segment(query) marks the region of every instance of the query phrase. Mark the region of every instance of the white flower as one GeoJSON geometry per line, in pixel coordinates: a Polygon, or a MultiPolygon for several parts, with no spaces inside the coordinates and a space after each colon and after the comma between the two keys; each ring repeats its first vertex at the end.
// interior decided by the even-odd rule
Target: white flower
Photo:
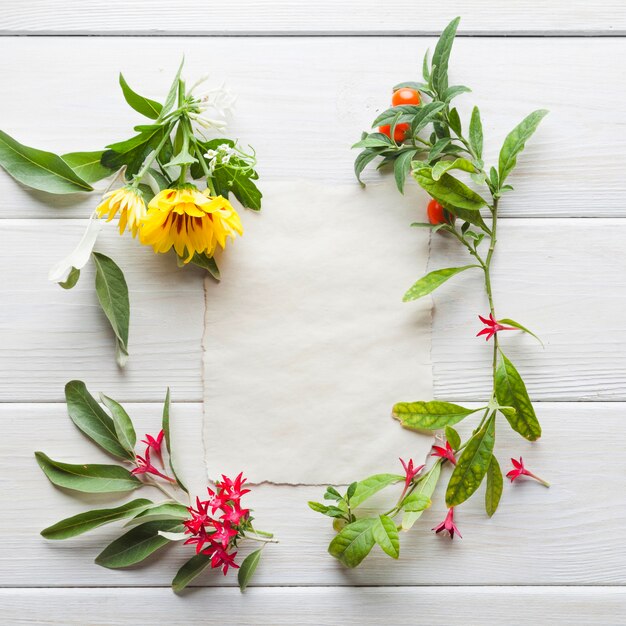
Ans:
{"type": "Polygon", "coordinates": [[[234,154],[235,150],[230,146],[227,144],[222,144],[218,146],[218,150],[224,153],[229,156],[233,154],[234,154]]]}
{"type": "Polygon", "coordinates": [[[48,277],[50,281],[58,283],[64,283],[68,278],[72,268],[80,269],[84,267],[89,260],[92,251],[100,231],[104,225],[103,221],[96,218],[94,212],[90,219],[86,230],[76,248],[67,256],[51,268],[48,277]]]}
{"type": "Polygon", "coordinates": [[[212,158],[208,165],[210,171],[212,172],[215,168],[217,163],[217,159],[216,158],[212,158]]]}
{"type": "Polygon", "coordinates": [[[218,156],[218,151],[211,149],[209,150],[208,150],[204,156],[208,159],[212,159],[218,156]]]}
{"type": "Polygon", "coordinates": [[[230,160],[231,156],[230,154],[225,154],[227,155],[223,156],[221,161],[223,164],[227,164],[230,160]]]}

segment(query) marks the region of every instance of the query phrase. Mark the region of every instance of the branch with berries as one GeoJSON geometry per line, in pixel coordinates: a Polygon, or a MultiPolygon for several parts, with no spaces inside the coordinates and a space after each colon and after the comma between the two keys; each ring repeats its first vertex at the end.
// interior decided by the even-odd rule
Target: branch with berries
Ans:
{"type": "MultiPolygon", "coordinates": [[[[514,189],[506,182],[526,144],[548,111],[538,109],[529,115],[508,134],[501,148],[497,166],[487,167],[483,159],[483,130],[479,108],[473,107],[466,135],[459,111],[451,104],[454,98],[471,90],[463,85],[449,85],[448,72],[449,59],[460,18],[456,18],[443,30],[430,61],[427,51],[423,64],[423,82],[405,82],[393,87],[392,106],[373,121],[374,132],[365,133],[354,147],[362,149],[355,161],[355,173],[358,180],[367,165],[378,159],[378,169],[392,169],[398,189],[402,194],[409,173],[432,198],[427,207],[428,223],[415,222],[412,227],[427,227],[439,236],[451,237],[468,252],[471,261],[463,266],[438,269],[421,278],[406,291],[403,301],[410,302],[428,295],[458,274],[470,270],[483,272],[488,315],[478,317],[485,327],[477,333],[492,342],[492,388],[488,400],[480,408],[468,408],[440,400],[398,402],[391,412],[404,428],[427,433],[445,432],[445,439],[432,449],[436,461],[429,470],[403,462],[405,475],[381,474],[351,484],[343,495],[330,486],[324,496],[335,504],[310,503],[311,508],[334,519],[333,526],[338,533],[329,546],[329,552],[349,567],[357,566],[377,544],[392,558],[399,557],[399,531],[410,529],[428,506],[444,465],[452,468],[445,494],[446,518],[432,530],[460,536],[454,521],[455,509],[471,497],[486,478],[485,509],[491,517],[498,507],[503,487],[503,477],[494,451],[497,415],[503,416],[510,427],[530,442],[541,436],[541,429],[521,374],[505,354],[499,340],[499,333],[519,330],[539,339],[523,325],[509,318],[497,318],[492,287],[491,270],[497,239],[499,203],[503,195],[514,189]],[[393,508],[376,515],[357,516],[355,509],[375,493],[396,483],[405,484],[393,508]],[[453,426],[475,414],[480,417],[469,438],[464,442],[453,426]]],[[[549,485],[527,470],[519,459],[507,476],[513,481],[523,475],[533,478],[545,485],[549,485]]]]}
{"type": "Polygon", "coordinates": [[[274,543],[273,534],[255,529],[251,510],[242,506],[242,498],[251,491],[244,487],[246,480],[241,473],[233,479],[226,476],[207,489],[207,499],[196,497],[193,503],[189,492],[177,474],[171,452],[170,429],[170,395],[168,389],[163,410],[162,428],[156,436],[147,434],[141,443],[146,445],[143,454],[135,452],[137,436],[131,419],[121,404],[102,394],[100,398],[104,408],[89,392],[82,381],[71,381],[66,386],[65,391],[68,414],[73,423],[95,444],[117,460],[117,464],[70,464],[53,460],[41,451],[34,454],[39,465],[52,484],[76,493],[123,494],[145,487],[159,489],[167,499],[156,502],[145,498],[138,498],[114,508],[90,510],[60,521],[42,531],[42,537],[51,540],[69,539],[110,523],[125,520],[130,529],[104,548],[94,561],[100,566],[115,569],[134,566],[174,541],[193,546],[192,555],[176,574],[172,582],[173,591],[180,592],[207,569],[220,569],[225,576],[230,568],[237,569],[240,589],[244,591],[256,570],[264,547],[269,543],[274,543]],[[236,560],[239,545],[247,539],[260,545],[239,564],[236,560]]]}

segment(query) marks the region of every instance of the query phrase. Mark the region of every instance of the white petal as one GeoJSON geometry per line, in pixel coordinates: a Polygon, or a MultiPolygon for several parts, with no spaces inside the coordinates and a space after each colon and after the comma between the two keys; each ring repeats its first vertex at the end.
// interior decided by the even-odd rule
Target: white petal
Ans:
{"type": "Polygon", "coordinates": [[[72,267],[79,269],[85,266],[88,261],[100,231],[104,225],[103,221],[92,216],[86,230],[77,246],[70,254],[51,268],[48,277],[51,282],[65,282],[70,274],[72,267]]]}
{"type": "Polygon", "coordinates": [[[189,535],[185,533],[178,533],[163,531],[158,531],[158,535],[159,535],[171,541],[180,541],[189,538],[189,535]]]}

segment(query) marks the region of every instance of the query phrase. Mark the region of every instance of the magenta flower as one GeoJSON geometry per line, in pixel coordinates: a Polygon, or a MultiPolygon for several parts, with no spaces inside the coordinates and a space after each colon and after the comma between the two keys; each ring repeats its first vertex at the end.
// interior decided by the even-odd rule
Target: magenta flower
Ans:
{"type": "Polygon", "coordinates": [[[145,452],[145,456],[136,455],[135,462],[137,466],[130,473],[134,475],[147,474],[152,474],[170,482],[175,483],[176,481],[160,471],[151,463],[150,452],[150,446],[148,446],[145,452]]]}
{"type": "Polygon", "coordinates": [[[435,531],[437,533],[444,531],[448,532],[452,540],[456,533],[461,539],[462,536],[454,523],[454,509],[452,506],[448,511],[447,515],[443,522],[442,522],[431,530],[435,531]]]}
{"type": "Polygon", "coordinates": [[[457,461],[453,450],[448,441],[446,441],[445,447],[437,446],[433,445],[432,448],[434,451],[431,456],[444,458],[449,461],[454,465],[456,465],[457,461]]]}
{"type": "Polygon", "coordinates": [[[156,438],[152,437],[150,434],[146,434],[145,439],[141,442],[146,444],[150,448],[152,448],[162,464],[163,464],[161,448],[164,437],[164,432],[162,429],[158,434],[156,438]]]}
{"type": "Polygon", "coordinates": [[[405,491],[411,483],[413,479],[424,467],[424,464],[417,467],[414,467],[413,460],[410,458],[407,464],[403,459],[399,458],[405,472],[405,491]]]}
{"type": "Polygon", "coordinates": [[[490,339],[498,332],[504,330],[516,330],[518,329],[509,326],[505,326],[499,323],[490,312],[488,319],[479,315],[479,320],[485,324],[485,328],[478,332],[476,336],[486,335],[486,342],[490,339]]]}
{"type": "Polygon", "coordinates": [[[514,468],[505,475],[513,482],[521,476],[528,476],[534,479],[543,485],[549,488],[550,484],[546,481],[545,481],[526,469],[524,465],[522,457],[520,457],[518,462],[515,458],[510,458],[514,468]]]}

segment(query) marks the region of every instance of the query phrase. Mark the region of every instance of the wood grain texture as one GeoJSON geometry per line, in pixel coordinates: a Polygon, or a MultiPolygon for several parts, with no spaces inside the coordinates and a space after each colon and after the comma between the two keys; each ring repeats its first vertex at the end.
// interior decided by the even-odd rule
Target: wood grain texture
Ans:
{"type": "Polygon", "coordinates": [[[281,34],[289,35],[300,34],[326,35],[331,34],[436,34],[456,15],[463,15],[462,32],[466,34],[548,34],[552,35],[626,33],[626,13],[623,3],[613,0],[590,3],[583,0],[543,2],[539,0],[510,0],[504,3],[493,0],[479,0],[469,4],[460,0],[444,0],[435,4],[420,3],[419,7],[409,0],[392,0],[382,3],[375,0],[321,0],[313,5],[295,0],[242,0],[234,6],[225,0],[216,0],[209,6],[189,0],[173,3],[162,0],[136,0],[130,3],[119,0],[72,0],[68,2],[35,0],[28,3],[28,12],[18,0],[8,0],[3,7],[4,13],[1,34],[91,34],[101,35],[124,34],[160,35],[259,34],[263,36],[281,34]]]}
{"type": "MultiPolygon", "coordinates": [[[[92,150],[130,135],[142,118],[126,106],[116,79],[120,69],[132,86],[150,98],[163,98],[183,52],[190,83],[210,71],[212,85],[225,81],[239,98],[230,133],[257,149],[261,181],[303,177],[321,182],[354,182],[352,145],[380,111],[388,105],[390,87],[401,80],[417,79],[424,49],[434,46],[433,38],[149,38],[58,38],[0,38],[0,72],[4,79],[4,98],[0,99],[0,117],[3,129],[24,143],[55,151],[92,150]],[[68,72],[68,49],[72,50],[72,72],[68,72]]],[[[551,111],[530,143],[510,181],[517,189],[502,204],[502,215],[519,217],[626,216],[626,110],[623,106],[626,63],[623,38],[563,39],[460,38],[456,43],[451,62],[451,82],[471,85],[474,91],[457,99],[463,116],[478,102],[483,113],[487,162],[493,161],[506,134],[531,110],[545,107],[551,111]]],[[[61,197],[27,192],[5,174],[0,175],[0,196],[12,199],[0,208],[0,217],[75,217],[88,215],[97,198],[61,197]]],[[[375,180],[379,174],[372,170],[364,179],[375,180]]],[[[424,204],[424,195],[417,196],[416,207],[424,204]]]]}
{"type": "MultiPolygon", "coordinates": [[[[256,486],[248,497],[259,528],[275,532],[280,544],[267,546],[253,586],[308,585],[457,585],[626,584],[626,541],[621,530],[626,522],[626,503],[621,494],[626,458],[615,452],[607,464],[607,441],[619,442],[626,434],[624,415],[626,404],[548,403],[537,407],[544,431],[541,441],[531,445],[512,432],[503,420],[499,421],[496,450],[504,472],[509,468],[509,457],[522,455],[528,467],[552,483],[550,490],[532,481],[506,484],[500,508],[490,520],[483,509],[483,490],[457,510],[456,520],[464,538],[452,541],[429,531],[445,514],[443,492],[449,469],[435,496],[433,506],[411,532],[402,535],[400,560],[394,562],[377,549],[357,571],[343,569],[325,550],[333,534],[329,520],[309,510],[305,502],[322,498],[322,487],[256,486]]],[[[129,586],[168,585],[190,548],[176,545],[166,551],[163,558],[149,560],[147,564],[124,571],[107,570],[92,563],[102,547],[121,532],[116,524],[70,540],[57,542],[44,541],[38,531],[61,518],[112,501],[101,496],[75,498],[49,484],[34,461],[32,450],[40,448],[52,457],[69,462],[96,462],[107,459],[68,421],[62,404],[0,405],[0,421],[4,425],[0,449],[0,527],[6,530],[0,560],[0,586],[129,586]]],[[[200,434],[201,404],[176,404],[173,410],[174,450],[182,465],[181,474],[195,492],[202,493],[206,476],[200,434]]],[[[160,404],[125,406],[138,424],[138,434],[158,429],[160,404]]],[[[234,585],[236,580],[211,571],[197,581],[202,585],[234,585]]],[[[400,465],[395,457],[389,459],[389,471],[400,465]]],[[[400,427],[390,420],[381,427],[400,427]]],[[[470,421],[461,427],[467,431],[475,422],[470,421]]],[[[241,467],[245,472],[245,457],[241,456],[241,467]]]]}
{"type": "Polygon", "coordinates": [[[104,229],[95,248],[113,257],[124,271],[130,290],[131,314],[129,350],[131,355],[124,371],[115,364],[114,337],[95,295],[93,264],[89,264],[82,273],[78,285],[70,292],[47,280],[49,268],[76,247],[88,220],[1,220],[0,225],[0,265],[3,269],[0,285],[0,343],[3,349],[0,364],[0,401],[62,400],[64,383],[73,378],[82,378],[89,384],[96,384],[108,394],[121,400],[160,400],[168,385],[176,389],[179,398],[189,401],[201,400],[201,343],[204,309],[203,272],[197,268],[178,268],[173,256],[157,255],[128,237],[120,238],[115,227],[104,229]]]}
{"type": "Polygon", "coordinates": [[[102,626],[121,626],[129,623],[129,614],[141,614],[142,623],[169,626],[174,615],[177,622],[192,625],[214,623],[244,626],[333,626],[339,623],[350,626],[385,625],[413,626],[417,623],[433,626],[499,626],[504,622],[517,626],[534,626],[547,623],[557,626],[621,626],[626,608],[626,589],[611,587],[509,587],[463,588],[442,586],[438,587],[346,588],[279,588],[249,589],[243,598],[236,589],[194,590],[179,598],[167,589],[0,589],[0,607],[7,622],[16,626],[37,624],[51,626],[82,626],[86,623],[102,626]]]}

